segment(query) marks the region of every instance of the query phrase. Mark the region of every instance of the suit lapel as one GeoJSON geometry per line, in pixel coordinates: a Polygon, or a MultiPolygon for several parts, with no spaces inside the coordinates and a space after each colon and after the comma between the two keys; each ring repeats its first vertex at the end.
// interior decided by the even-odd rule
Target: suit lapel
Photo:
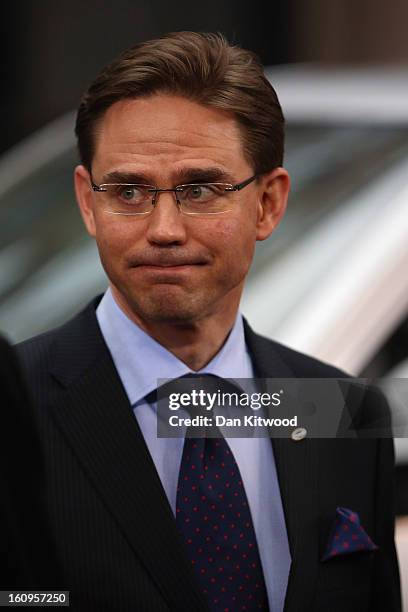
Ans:
{"type": "MultiPolygon", "coordinates": [[[[291,439],[273,438],[272,442],[285,517],[292,560],[285,603],[285,612],[296,612],[300,609],[312,609],[316,583],[319,556],[318,545],[318,510],[317,506],[318,476],[318,450],[317,440],[306,439],[296,442],[291,439]]],[[[272,342],[255,334],[245,321],[245,337],[252,359],[257,378],[293,378],[297,376],[282,358],[272,342]]]]}
{"type": "Polygon", "coordinates": [[[197,587],[189,564],[184,554],[171,509],[152,460],[108,350],[101,335],[95,315],[95,303],[62,329],[57,342],[53,375],[63,387],[55,404],[54,414],[58,424],[77,455],[91,481],[137,555],[150,573],[158,588],[171,609],[207,610],[206,603],[197,587]],[[181,575],[183,580],[183,589],[179,588],[181,575]]]}

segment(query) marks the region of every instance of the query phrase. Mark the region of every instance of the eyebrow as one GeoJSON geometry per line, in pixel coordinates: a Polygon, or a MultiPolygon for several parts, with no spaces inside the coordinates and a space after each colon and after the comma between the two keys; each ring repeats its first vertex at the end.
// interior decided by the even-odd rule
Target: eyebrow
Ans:
{"type": "MultiPolygon", "coordinates": [[[[175,173],[173,181],[175,186],[182,184],[189,183],[224,182],[229,183],[233,182],[231,175],[223,169],[218,167],[210,167],[206,168],[189,168],[181,169],[175,173]]],[[[133,172],[128,172],[119,170],[115,170],[104,174],[100,184],[119,183],[124,183],[133,184],[131,183],[148,184],[154,186],[156,185],[151,176],[133,172]]]]}
{"type": "Polygon", "coordinates": [[[209,167],[207,168],[189,168],[183,169],[176,173],[175,179],[179,184],[188,183],[225,182],[232,183],[232,176],[226,171],[218,167],[209,167]]]}
{"type": "Polygon", "coordinates": [[[106,173],[102,178],[101,184],[118,183],[128,183],[130,184],[134,183],[145,184],[152,184],[151,180],[147,177],[141,174],[136,173],[132,172],[129,172],[118,170],[106,173]]]}

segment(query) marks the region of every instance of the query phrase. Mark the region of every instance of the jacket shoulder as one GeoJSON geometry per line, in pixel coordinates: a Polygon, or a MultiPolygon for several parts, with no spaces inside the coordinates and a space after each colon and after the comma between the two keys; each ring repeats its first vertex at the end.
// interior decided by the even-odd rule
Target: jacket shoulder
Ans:
{"type": "Polygon", "coordinates": [[[300,352],[254,332],[244,318],[245,339],[249,350],[254,362],[257,367],[258,372],[264,373],[277,367],[279,371],[285,372],[285,377],[310,378],[353,378],[349,374],[337,368],[318,359],[300,352]]]}
{"type": "Polygon", "coordinates": [[[323,378],[331,377],[336,378],[344,378],[342,377],[352,378],[352,376],[344,371],[332,365],[322,361],[316,358],[293,349],[287,346],[261,336],[260,336],[265,342],[270,342],[274,349],[280,356],[295,372],[297,376],[308,378],[308,377],[323,378]]]}
{"type": "Polygon", "coordinates": [[[32,380],[42,372],[52,371],[59,365],[59,370],[67,368],[74,371],[83,366],[89,361],[98,350],[101,340],[101,335],[97,321],[95,310],[100,297],[98,296],[79,313],[62,325],[15,345],[18,358],[27,376],[32,380]]]}
{"type": "Polygon", "coordinates": [[[31,338],[15,345],[15,349],[19,360],[25,371],[36,366],[38,368],[42,366],[46,367],[51,363],[53,347],[59,334],[60,328],[56,328],[31,338]]]}

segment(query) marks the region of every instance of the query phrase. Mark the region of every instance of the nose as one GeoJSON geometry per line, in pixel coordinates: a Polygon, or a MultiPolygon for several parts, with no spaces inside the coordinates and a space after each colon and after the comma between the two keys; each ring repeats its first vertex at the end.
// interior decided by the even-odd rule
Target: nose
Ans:
{"type": "Polygon", "coordinates": [[[147,227],[146,238],[152,244],[160,245],[183,244],[187,237],[185,223],[185,217],[179,210],[174,192],[160,192],[156,194],[156,201],[153,212],[147,218],[147,227]]]}

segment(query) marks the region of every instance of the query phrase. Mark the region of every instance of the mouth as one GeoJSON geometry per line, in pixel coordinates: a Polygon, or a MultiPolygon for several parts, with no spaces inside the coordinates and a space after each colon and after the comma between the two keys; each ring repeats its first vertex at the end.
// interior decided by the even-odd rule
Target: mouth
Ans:
{"type": "Polygon", "coordinates": [[[145,263],[141,263],[133,267],[136,274],[138,273],[142,275],[147,279],[150,278],[153,283],[174,283],[185,282],[191,277],[195,270],[202,268],[207,264],[204,262],[167,262],[153,263],[147,262],[145,263]]]}
{"type": "Polygon", "coordinates": [[[151,268],[154,269],[156,268],[159,269],[174,269],[191,267],[196,266],[202,266],[207,264],[200,262],[194,262],[176,263],[171,262],[167,263],[147,263],[141,264],[135,267],[151,268]]]}
{"type": "Polygon", "coordinates": [[[166,264],[143,264],[136,267],[137,269],[153,274],[169,275],[172,274],[179,274],[191,272],[191,270],[200,267],[202,267],[206,264],[200,263],[183,263],[177,264],[170,263],[166,264]]]}
{"type": "Polygon", "coordinates": [[[156,270],[176,269],[190,268],[198,266],[203,266],[209,263],[205,258],[187,259],[180,257],[157,257],[151,259],[147,257],[142,257],[131,262],[132,267],[137,268],[149,269],[156,270]]]}

